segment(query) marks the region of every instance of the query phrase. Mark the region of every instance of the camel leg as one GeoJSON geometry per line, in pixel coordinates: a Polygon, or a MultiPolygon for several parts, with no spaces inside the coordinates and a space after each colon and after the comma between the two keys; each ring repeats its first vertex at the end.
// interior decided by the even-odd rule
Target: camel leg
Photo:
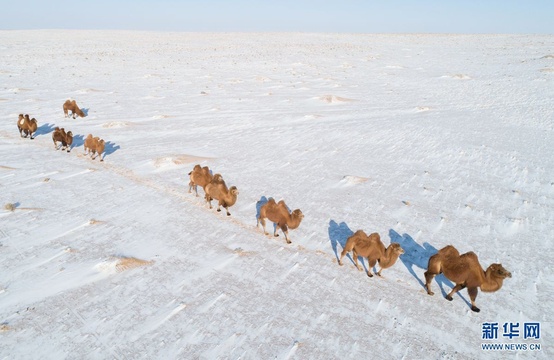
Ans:
{"type": "Polygon", "coordinates": [[[352,250],[351,245],[350,247],[348,243],[346,243],[341,253],[340,257],[338,261],[339,265],[343,266],[342,260],[346,254],[352,250]]]}
{"type": "Polygon", "coordinates": [[[359,271],[362,271],[362,269],[360,265],[358,263],[358,254],[355,250],[354,248],[352,251],[353,255],[353,259],[356,267],[359,271]]]}
{"type": "Polygon", "coordinates": [[[338,263],[341,267],[343,265],[342,260],[346,254],[347,252],[346,248],[343,248],[342,252],[341,253],[340,257],[338,261],[338,263]]]}
{"type": "Polygon", "coordinates": [[[434,293],[431,289],[431,283],[435,276],[442,273],[441,263],[438,259],[436,254],[432,256],[431,256],[428,263],[428,268],[426,272],[424,273],[426,281],[426,283],[425,287],[429,295],[434,295],[434,293]]]}
{"type": "Polygon", "coordinates": [[[265,218],[260,217],[259,219],[258,217],[258,222],[257,227],[260,223],[262,225],[262,229],[264,234],[267,235],[268,235],[268,232],[266,230],[266,225],[265,218]]]}
{"type": "Polygon", "coordinates": [[[280,227],[281,229],[281,227],[280,223],[273,223],[274,225],[274,237],[278,237],[280,235],[277,232],[280,227]]]}
{"type": "Polygon", "coordinates": [[[225,208],[227,216],[230,216],[231,214],[229,211],[227,206],[225,205],[222,206],[225,208]]]}
{"type": "Polygon", "coordinates": [[[288,236],[288,229],[287,225],[283,225],[282,224],[281,229],[285,236],[285,239],[288,245],[289,243],[290,245],[291,241],[288,236]]]}
{"type": "Polygon", "coordinates": [[[466,286],[462,284],[456,284],[454,288],[451,291],[446,297],[447,300],[451,301],[453,300],[452,295],[453,295],[466,286]]]}
{"type": "Polygon", "coordinates": [[[373,277],[373,274],[371,272],[372,270],[375,266],[378,260],[374,259],[373,260],[368,257],[367,259],[368,261],[368,269],[367,274],[369,277],[373,277]]]}
{"type": "Polygon", "coordinates": [[[212,200],[210,196],[206,193],[205,195],[205,199],[208,204],[210,209],[212,209],[212,207],[211,200],[212,200]]]}
{"type": "Polygon", "coordinates": [[[472,311],[476,312],[480,312],[480,310],[475,304],[475,300],[477,296],[478,292],[478,288],[476,287],[469,287],[468,289],[468,293],[470,297],[472,307],[471,308],[472,311]]]}
{"type": "Polygon", "coordinates": [[[436,274],[429,271],[427,271],[424,273],[426,281],[425,288],[426,289],[428,294],[430,295],[434,295],[434,293],[435,292],[431,291],[431,283],[434,278],[436,275],[436,274]]]}

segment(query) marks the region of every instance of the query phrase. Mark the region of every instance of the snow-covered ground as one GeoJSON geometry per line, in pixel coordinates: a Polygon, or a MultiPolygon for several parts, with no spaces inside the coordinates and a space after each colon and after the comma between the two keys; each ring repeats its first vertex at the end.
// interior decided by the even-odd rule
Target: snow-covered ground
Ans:
{"type": "Polygon", "coordinates": [[[256,34],[44,31],[0,31],[0,358],[5,359],[197,359],[458,359],[553,358],[553,338],[554,141],[554,36],[450,35],[256,34]],[[453,285],[440,276],[433,283],[435,297],[427,295],[423,286],[428,257],[448,244],[477,254],[483,267],[498,261],[513,274],[496,293],[478,293],[479,314],[471,311],[466,289],[449,302],[443,298],[453,285]],[[400,242],[406,253],[378,279],[356,270],[350,257],[341,268],[336,261],[348,236],[358,229],[380,233],[383,243],[400,242]],[[188,173],[196,163],[207,166],[241,191],[229,217],[207,208],[202,198],[188,193],[188,173]],[[270,197],[284,199],[292,209],[300,208],[306,217],[298,229],[290,230],[292,245],[256,229],[257,202],[270,197]],[[90,133],[107,141],[104,163],[83,156],[83,140],[90,133]],[[50,134],[56,125],[72,131],[76,139],[71,153],[55,151],[50,134]],[[20,112],[37,118],[39,126],[35,140],[21,139],[15,123],[20,112]],[[67,98],[73,98],[89,115],[75,120],[63,117],[62,104],[67,98]],[[527,350],[485,351],[481,344],[526,344],[527,350]],[[499,325],[496,339],[483,339],[486,325],[499,325]],[[539,322],[540,334],[524,334],[524,325],[539,322]],[[517,336],[511,339],[503,324],[519,326],[517,336]]]}

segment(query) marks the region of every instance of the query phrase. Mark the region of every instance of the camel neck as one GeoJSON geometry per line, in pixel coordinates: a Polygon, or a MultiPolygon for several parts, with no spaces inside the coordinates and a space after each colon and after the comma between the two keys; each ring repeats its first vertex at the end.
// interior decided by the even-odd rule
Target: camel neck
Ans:
{"type": "Polygon", "coordinates": [[[398,253],[393,253],[392,248],[390,245],[385,251],[384,256],[379,261],[380,266],[383,267],[388,267],[394,264],[398,258],[400,254],[398,253]]]}
{"type": "Polygon", "coordinates": [[[485,273],[483,281],[481,287],[480,287],[482,291],[487,292],[493,292],[498,290],[502,287],[503,281],[503,280],[504,279],[493,276],[489,268],[485,273]]]}

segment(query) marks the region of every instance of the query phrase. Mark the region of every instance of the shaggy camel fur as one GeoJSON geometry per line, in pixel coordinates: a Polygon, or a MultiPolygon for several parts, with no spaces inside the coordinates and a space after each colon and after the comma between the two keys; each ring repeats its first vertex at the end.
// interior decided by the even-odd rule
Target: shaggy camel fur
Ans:
{"type": "Polygon", "coordinates": [[[199,184],[205,191],[205,186],[213,180],[213,176],[207,166],[202,167],[197,163],[189,174],[190,179],[189,186],[189,193],[191,193],[191,190],[194,188],[197,197],[199,196],[197,188],[199,184]]]}
{"type": "Polygon", "coordinates": [[[56,127],[52,135],[53,142],[55,146],[56,151],[57,150],[61,148],[63,150],[67,149],[67,152],[70,152],[73,139],[73,136],[71,131],[65,132],[64,128],[62,128],[56,127]],[[57,145],[58,142],[60,142],[60,146],[57,145]]]}
{"type": "Polygon", "coordinates": [[[104,161],[101,155],[104,151],[105,147],[105,143],[103,139],[101,139],[98,137],[93,137],[92,134],[88,134],[88,135],[84,142],[85,156],[89,152],[93,161],[96,157],[100,157],[100,161],[104,161]],[[97,156],[93,156],[96,152],[97,156]]]}
{"type": "Polygon", "coordinates": [[[257,222],[257,227],[261,222],[264,234],[269,235],[265,228],[266,223],[265,220],[267,218],[275,224],[274,235],[275,237],[280,236],[276,233],[279,227],[284,234],[286,242],[290,245],[291,241],[288,235],[288,229],[294,229],[298,228],[304,216],[300,209],[296,209],[290,213],[288,207],[282,199],[277,204],[274,199],[270,198],[260,209],[260,213],[257,222]]]}
{"type": "Polygon", "coordinates": [[[226,209],[227,217],[231,215],[228,208],[232,206],[236,203],[237,197],[239,193],[237,188],[234,186],[228,189],[221,175],[219,174],[215,174],[211,182],[206,185],[204,189],[206,194],[205,193],[205,198],[209,205],[209,208],[212,209],[211,200],[218,200],[218,205],[217,212],[221,211],[220,207],[222,206],[226,209]]]}
{"type": "Polygon", "coordinates": [[[361,267],[358,263],[358,255],[367,258],[368,262],[368,267],[367,276],[372,277],[371,269],[379,262],[380,269],[376,274],[381,277],[381,271],[394,265],[400,255],[404,253],[404,251],[399,243],[391,243],[387,249],[380,239],[380,235],[377,233],[373,233],[368,236],[363,230],[358,230],[353,235],[348,238],[339,260],[338,263],[342,266],[342,259],[348,252],[352,251],[354,263],[358,270],[362,271],[361,267]]]}
{"type": "Polygon", "coordinates": [[[33,135],[37,130],[38,126],[37,121],[35,118],[30,119],[28,114],[24,115],[19,113],[19,117],[17,123],[18,128],[21,137],[25,137],[26,139],[30,134],[30,139],[34,139],[33,135]],[[25,133],[25,136],[23,136],[23,133],[25,133]]]}
{"type": "Polygon", "coordinates": [[[65,117],[69,117],[68,112],[69,110],[70,112],[71,110],[73,119],[77,118],[76,117],[76,116],[85,117],[85,115],[83,111],[77,105],[75,100],[71,100],[67,99],[63,105],[63,108],[65,117]]]}
{"type": "Polygon", "coordinates": [[[447,300],[452,301],[452,295],[466,287],[471,300],[471,309],[477,313],[481,310],[474,304],[478,293],[478,288],[485,292],[494,292],[498,290],[502,287],[504,279],[513,275],[500,264],[491,264],[485,272],[479,263],[477,255],[473,252],[468,252],[461,256],[455,247],[448,245],[442,249],[436,254],[430,257],[428,265],[428,269],[425,273],[426,283],[425,287],[429,295],[435,295],[431,290],[431,282],[436,275],[443,273],[445,277],[456,284],[452,290],[446,297],[447,300]]]}

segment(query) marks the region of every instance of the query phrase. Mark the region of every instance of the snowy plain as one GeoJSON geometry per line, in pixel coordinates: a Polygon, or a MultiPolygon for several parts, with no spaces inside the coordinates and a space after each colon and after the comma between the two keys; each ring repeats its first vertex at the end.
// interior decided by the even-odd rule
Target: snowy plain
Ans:
{"type": "Polygon", "coordinates": [[[414,35],[173,33],[86,31],[0,31],[0,280],[0,359],[461,359],[552,358],[554,292],[552,262],[554,224],[554,35],[414,35]],[[479,314],[471,311],[466,289],[449,302],[443,298],[453,285],[440,276],[433,282],[434,296],[427,295],[422,285],[429,256],[450,243],[461,252],[475,251],[483,267],[498,261],[513,274],[496,293],[478,293],[479,314]],[[378,279],[356,270],[350,257],[341,268],[336,261],[348,236],[358,229],[379,233],[385,245],[398,241],[406,253],[378,279]],[[188,173],[196,163],[207,166],[241,191],[229,217],[207,208],[202,197],[188,193],[188,173]],[[266,198],[284,199],[292,209],[300,208],[305,216],[299,228],[290,231],[292,244],[265,234],[256,225],[257,203],[266,198]],[[504,323],[540,323],[540,339],[510,338],[502,337],[504,323]],[[90,133],[107,141],[103,163],[83,155],[83,139],[90,133]],[[55,150],[50,136],[55,125],[72,131],[76,139],[70,153],[55,150]],[[37,119],[39,127],[35,140],[20,138],[15,122],[21,112],[37,119]],[[540,344],[541,351],[484,351],[482,343],[540,344]],[[86,118],[64,119],[62,103],[70,97],[89,113],[86,118]],[[497,341],[483,339],[483,323],[497,323],[500,327],[497,341]],[[143,260],[125,267],[124,259],[143,260]]]}

